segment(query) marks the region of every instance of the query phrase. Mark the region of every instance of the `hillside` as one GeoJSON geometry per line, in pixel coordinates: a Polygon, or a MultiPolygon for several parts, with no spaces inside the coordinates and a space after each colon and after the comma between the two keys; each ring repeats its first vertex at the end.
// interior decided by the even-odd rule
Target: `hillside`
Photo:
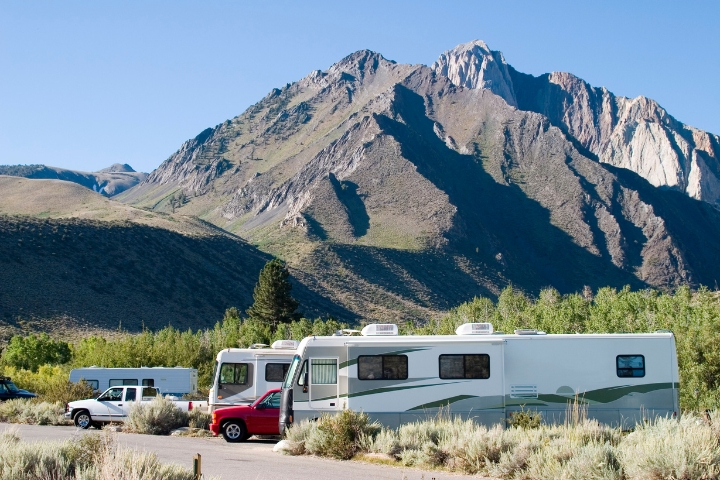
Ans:
{"type": "MultiPolygon", "coordinates": [[[[252,303],[252,292],[261,268],[270,257],[238,238],[199,220],[178,215],[144,211],[115,202],[73,183],[48,180],[33,180],[0,176],[0,337],[22,330],[44,330],[66,335],[71,331],[115,330],[119,327],[132,331],[172,325],[180,329],[210,327],[223,316],[225,309],[232,306],[244,309],[252,303]]],[[[330,304],[295,280],[293,294],[301,300],[306,314],[346,315],[345,311],[330,304]]]]}
{"type": "MultiPolygon", "coordinates": [[[[584,285],[671,289],[682,284],[715,286],[720,273],[720,215],[710,191],[715,137],[705,133],[709,148],[696,140],[686,158],[703,158],[706,169],[684,170],[687,178],[698,178],[701,194],[666,182],[658,187],[642,168],[633,170],[592,152],[610,145],[632,152],[641,139],[647,153],[657,146],[660,155],[651,171],[658,171],[665,152],[645,136],[637,140],[614,132],[598,144],[575,122],[573,104],[582,112],[582,95],[538,99],[542,88],[521,82],[497,52],[474,51],[481,41],[457,47],[456,58],[447,52],[433,67],[399,64],[371,51],[358,51],[330,67],[272,92],[239,116],[208,129],[184,144],[142,183],[118,196],[118,200],[154,210],[195,215],[286,259],[312,289],[363,318],[387,320],[424,319],[476,295],[494,296],[509,283],[532,294],[549,285],[563,292],[581,291],[584,285]],[[451,72],[480,74],[468,83],[451,72]],[[474,67],[464,66],[459,59],[467,58],[474,67]],[[443,69],[443,62],[460,67],[443,69]]],[[[602,130],[618,120],[612,120],[586,126],[602,130]]],[[[639,119],[623,112],[623,126],[639,119]]],[[[663,131],[683,128],[675,119],[663,131]]],[[[652,117],[646,117],[647,128],[655,128],[652,117]]],[[[653,159],[647,154],[641,159],[647,166],[653,159]]]]}
{"type": "Polygon", "coordinates": [[[97,172],[84,172],[42,165],[0,165],[0,175],[16,176],[34,179],[52,179],[63,180],[76,183],[108,197],[118,194],[140,183],[147,177],[146,173],[135,172],[128,164],[115,164],[97,172]]]}

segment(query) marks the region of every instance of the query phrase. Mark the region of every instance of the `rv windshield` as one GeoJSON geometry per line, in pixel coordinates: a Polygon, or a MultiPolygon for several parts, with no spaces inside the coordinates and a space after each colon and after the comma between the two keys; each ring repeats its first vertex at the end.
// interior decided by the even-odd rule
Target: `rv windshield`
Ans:
{"type": "Polygon", "coordinates": [[[283,384],[283,388],[290,388],[292,385],[292,383],[297,367],[301,360],[299,355],[295,355],[289,368],[287,373],[283,384]]]}

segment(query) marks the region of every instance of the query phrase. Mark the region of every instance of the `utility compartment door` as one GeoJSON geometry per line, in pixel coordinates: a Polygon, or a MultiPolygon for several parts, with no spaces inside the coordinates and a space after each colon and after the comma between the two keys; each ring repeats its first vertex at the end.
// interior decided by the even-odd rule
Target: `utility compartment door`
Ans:
{"type": "Polygon", "coordinates": [[[313,358],[309,359],[309,408],[316,410],[336,410],[338,407],[338,396],[339,392],[338,375],[338,357],[328,357],[326,358],[313,358]]]}

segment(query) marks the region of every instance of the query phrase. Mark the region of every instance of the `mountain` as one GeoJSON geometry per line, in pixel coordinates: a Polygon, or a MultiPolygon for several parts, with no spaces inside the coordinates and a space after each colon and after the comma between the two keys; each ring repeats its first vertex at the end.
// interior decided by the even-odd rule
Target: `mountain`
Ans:
{"type": "MultiPolygon", "coordinates": [[[[156,329],[171,325],[181,329],[211,327],[222,318],[226,308],[235,306],[243,310],[252,303],[252,293],[260,271],[270,257],[237,237],[195,218],[142,210],[113,201],[74,183],[55,180],[33,180],[0,175],[0,341],[19,331],[51,331],[66,336],[71,332],[116,330],[119,326],[131,332],[146,328],[156,329]]],[[[301,301],[307,316],[322,315],[348,316],[346,311],[331,304],[293,278],[293,295],[301,301]]]]}
{"type": "MultiPolygon", "coordinates": [[[[400,321],[426,318],[478,295],[494,296],[509,283],[532,294],[549,285],[566,293],[609,285],[671,289],[682,284],[714,286],[720,274],[720,213],[707,193],[714,180],[689,164],[683,178],[697,178],[703,202],[670,184],[658,188],[643,172],[620,167],[621,151],[641,155],[634,148],[661,149],[655,172],[669,164],[659,135],[656,146],[640,129],[663,131],[678,144],[675,134],[708,139],[708,149],[699,140],[687,145],[687,156],[711,165],[717,137],[681,125],[649,100],[630,100],[606,94],[608,108],[583,98],[583,93],[603,90],[553,87],[561,73],[536,78],[518,73],[481,42],[473,42],[445,53],[432,67],[399,64],[371,51],[357,51],[324,71],[314,71],[301,80],[274,90],[244,113],[188,140],[142,183],[116,197],[120,201],[155,210],[194,215],[242,237],[266,252],[284,257],[307,287],[361,318],[400,321]],[[650,111],[661,115],[662,125],[652,124],[650,111]],[[625,127],[636,121],[632,133],[625,127]]],[[[649,152],[639,158],[650,163],[649,152]]]]}
{"type": "Polygon", "coordinates": [[[540,113],[561,130],[587,155],[604,163],[634,171],[653,185],[683,192],[694,198],[720,206],[720,137],[683,124],[671,116],[655,101],[642,96],[632,99],[615,95],[604,88],[596,88],[570,73],[554,72],[536,77],[518,72],[506,63],[502,53],[490,50],[483,41],[474,41],[457,47],[442,54],[432,67],[437,74],[447,76],[454,84],[472,88],[485,88],[502,97],[510,105],[522,110],[540,113]]]}
{"type": "Polygon", "coordinates": [[[0,165],[0,175],[16,176],[34,179],[53,179],[69,181],[78,184],[109,197],[120,193],[140,183],[147,177],[146,173],[135,172],[128,164],[116,164],[93,173],[77,171],[42,165],[0,165]]]}

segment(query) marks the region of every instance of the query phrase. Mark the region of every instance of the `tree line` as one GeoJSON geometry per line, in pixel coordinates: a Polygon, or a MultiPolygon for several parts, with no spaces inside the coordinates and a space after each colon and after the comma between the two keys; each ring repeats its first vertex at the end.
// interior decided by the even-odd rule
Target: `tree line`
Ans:
{"type": "MultiPolygon", "coordinates": [[[[695,291],[683,286],[672,293],[664,293],[653,290],[631,291],[628,286],[620,290],[607,287],[594,292],[587,288],[581,293],[562,295],[552,287],[542,290],[537,298],[532,298],[508,285],[496,299],[477,297],[452,309],[440,318],[399,325],[401,334],[430,335],[452,335],[460,324],[471,322],[491,322],[496,330],[511,333],[518,328],[531,328],[553,333],[639,333],[667,329],[675,333],[680,373],[680,398],[682,409],[720,408],[720,292],[702,288],[695,291]]],[[[105,367],[180,366],[198,369],[200,386],[208,387],[212,382],[211,376],[217,352],[227,347],[246,347],[258,343],[270,345],[274,340],[289,339],[300,340],[310,335],[331,335],[349,325],[333,319],[307,319],[297,312],[298,302],[292,298],[287,269],[279,260],[271,260],[262,271],[254,292],[254,304],[243,314],[236,308],[227,309],[223,318],[210,329],[180,331],[171,326],[155,332],[147,331],[137,334],[124,333],[110,337],[92,336],[72,344],[52,339],[45,334],[13,337],[0,357],[0,364],[21,377],[23,372],[36,372],[45,365],[63,367],[47,371],[68,373],[71,368],[94,365],[105,367]]]]}

